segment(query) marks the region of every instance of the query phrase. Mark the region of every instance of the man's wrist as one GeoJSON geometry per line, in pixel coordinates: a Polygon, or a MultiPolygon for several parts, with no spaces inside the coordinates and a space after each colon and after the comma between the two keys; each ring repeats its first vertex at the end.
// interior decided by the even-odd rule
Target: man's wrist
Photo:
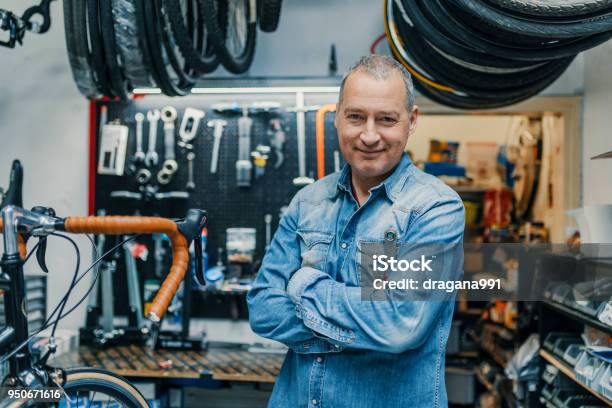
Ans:
{"type": "Polygon", "coordinates": [[[306,287],[317,279],[325,273],[311,267],[304,267],[297,270],[291,277],[286,287],[286,291],[291,300],[296,304],[300,304],[300,300],[304,290],[306,287]]]}

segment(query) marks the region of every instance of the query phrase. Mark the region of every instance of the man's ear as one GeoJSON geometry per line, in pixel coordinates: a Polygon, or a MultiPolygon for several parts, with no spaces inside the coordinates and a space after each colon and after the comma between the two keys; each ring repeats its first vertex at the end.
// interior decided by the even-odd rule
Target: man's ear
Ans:
{"type": "Polygon", "coordinates": [[[334,125],[336,128],[337,130],[338,124],[338,118],[340,109],[340,105],[341,104],[337,103],[334,117],[334,125]]]}
{"type": "Polygon", "coordinates": [[[417,124],[419,112],[419,107],[416,105],[414,105],[410,117],[410,123],[409,128],[411,136],[414,132],[415,132],[417,124]]]}

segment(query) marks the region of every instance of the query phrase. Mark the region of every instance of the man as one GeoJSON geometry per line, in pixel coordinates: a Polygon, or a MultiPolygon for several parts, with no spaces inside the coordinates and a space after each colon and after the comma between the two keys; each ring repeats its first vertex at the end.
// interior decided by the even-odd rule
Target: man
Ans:
{"type": "Polygon", "coordinates": [[[435,407],[447,405],[444,377],[444,354],[454,306],[452,301],[396,301],[390,296],[387,301],[363,300],[360,285],[359,254],[364,244],[386,242],[432,244],[461,244],[464,230],[464,207],[456,193],[436,178],[422,172],[412,163],[404,151],[409,136],[415,131],[419,109],[414,105],[413,88],[410,75],[399,63],[385,56],[366,56],[353,66],[342,82],[335,121],[341,150],[347,164],[341,172],[330,175],[299,191],[279,225],[248,298],[251,327],[257,334],[287,344],[289,350],[269,402],[269,407],[368,407],[435,407]]]}

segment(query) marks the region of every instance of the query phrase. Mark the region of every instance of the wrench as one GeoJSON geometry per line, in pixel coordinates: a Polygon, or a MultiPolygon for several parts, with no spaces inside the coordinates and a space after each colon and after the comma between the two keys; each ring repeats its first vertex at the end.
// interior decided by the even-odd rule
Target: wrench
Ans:
{"type": "Polygon", "coordinates": [[[145,118],[143,113],[138,112],[135,116],[136,126],[136,150],[134,154],[134,161],[137,163],[142,163],[145,158],[145,154],[142,147],[143,143],[143,123],[145,118]]]}
{"type": "Polygon", "coordinates": [[[174,135],[175,127],[175,121],[177,116],[177,112],[175,108],[170,106],[168,106],[162,109],[161,117],[164,124],[164,133],[165,155],[162,171],[166,173],[171,178],[178,168],[178,164],[175,159],[175,133],[174,135]]]}
{"type": "Polygon", "coordinates": [[[149,123],[149,129],[148,150],[145,156],[145,163],[148,167],[152,167],[158,165],[159,157],[157,151],[156,151],[158,122],[160,118],[160,114],[159,110],[155,109],[156,110],[149,110],[147,113],[147,119],[149,123]]]}
{"type": "Polygon", "coordinates": [[[188,161],[188,180],[186,184],[186,190],[191,191],[195,190],[194,174],[193,170],[194,164],[193,162],[195,158],[195,153],[191,152],[189,152],[186,157],[188,161]]]}
{"type": "Polygon", "coordinates": [[[236,162],[236,167],[237,187],[251,187],[251,176],[252,164],[250,158],[251,132],[253,120],[247,116],[246,110],[241,118],[238,119],[239,147],[238,159],[236,162]]]}
{"type": "Polygon", "coordinates": [[[270,214],[266,214],[264,215],[265,229],[265,250],[267,251],[270,245],[271,239],[271,229],[272,215],[270,214]]]}
{"type": "Polygon", "coordinates": [[[205,116],[205,112],[201,110],[189,107],[185,109],[185,110],[179,131],[179,136],[181,140],[178,142],[179,146],[186,148],[193,147],[187,142],[189,142],[196,137],[200,121],[205,116]]]}
{"type": "Polygon", "coordinates": [[[215,174],[217,170],[220,146],[221,139],[223,135],[224,127],[227,126],[227,122],[225,120],[217,119],[213,119],[208,121],[207,125],[214,128],[214,141],[213,145],[211,165],[210,170],[211,174],[215,174]]]}
{"type": "Polygon", "coordinates": [[[281,126],[280,119],[272,119],[270,122],[270,128],[268,131],[270,138],[270,144],[273,148],[276,155],[276,162],[273,168],[277,169],[283,164],[284,158],[283,147],[286,139],[286,135],[281,126]]]}

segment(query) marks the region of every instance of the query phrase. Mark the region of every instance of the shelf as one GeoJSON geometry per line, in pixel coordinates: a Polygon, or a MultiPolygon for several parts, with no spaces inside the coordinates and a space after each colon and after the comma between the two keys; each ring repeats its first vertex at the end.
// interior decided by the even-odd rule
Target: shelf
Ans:
{"type": "Polygon", "coordinates": [[[483,194],[490,189],[487,188],[479,187],[468,186],[464,186],[448,185],[452,188],[459,194],[463,193],[468,194],[483,194]]]}
{"type": "Polygon", "coordinates": [[[539,353],[542,358],[557,368],[565,375],[575,382],[577,384],[605,403],[610,404],[612,400],[609,400],[603,395],[589,387],[585,384],[578,380],[575,373],[571,367],[560,361],[550,353],[546,350],[540,349],[539,353]]]}
{"type": "Polygon", "coordinates": [[[571,308],[567,306],[556,302],[548,301],[544,301],[543,304],[547,307],[558,312],[563,314],[573,319],[593,327],[606,333],[612,335],[612,327],[607,325],[600,321],[577,310],[571,308]]]}

